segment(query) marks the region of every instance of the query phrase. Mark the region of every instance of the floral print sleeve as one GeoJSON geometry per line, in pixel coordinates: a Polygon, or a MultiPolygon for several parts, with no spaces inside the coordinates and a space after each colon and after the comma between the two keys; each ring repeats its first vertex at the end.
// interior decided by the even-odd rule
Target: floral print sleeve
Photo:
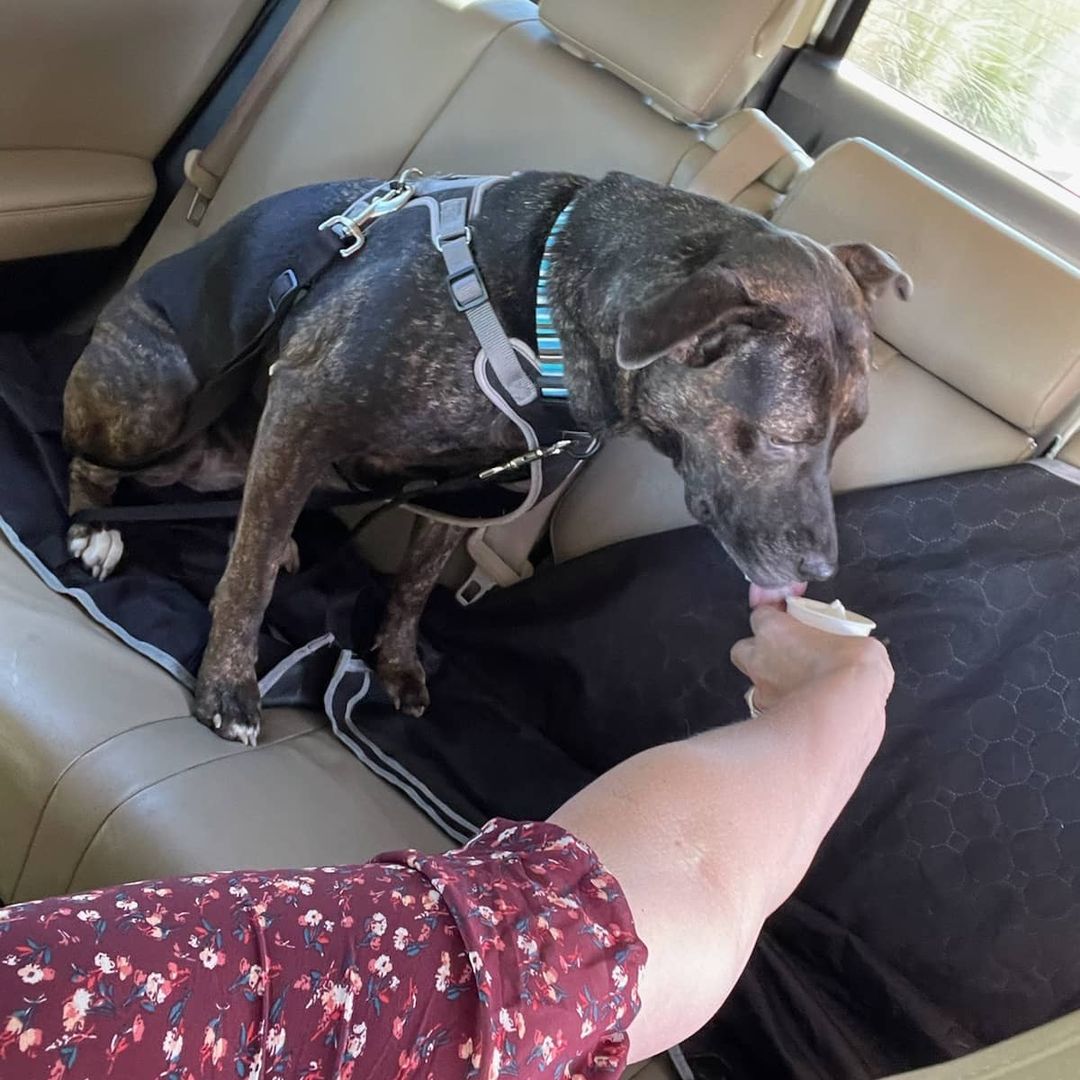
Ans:
{"type": "Polygon", "coordinates": [[[218,1076],[254,1080],[272,1076],[300,1080],[494,1080],[499,1077],[587,1080],[616,1077],[627,1063],[628,1027],[639,1009],[637,985],[646,954],[618,885],[586,846],[554,825],[496,820],[461,850],[434,857],[411,851],[385,855],[365,866],[199,875],[114,888],[0,910],[0,1079],[95,1080],[106,1077],[181,1080],[218,1076]]]}

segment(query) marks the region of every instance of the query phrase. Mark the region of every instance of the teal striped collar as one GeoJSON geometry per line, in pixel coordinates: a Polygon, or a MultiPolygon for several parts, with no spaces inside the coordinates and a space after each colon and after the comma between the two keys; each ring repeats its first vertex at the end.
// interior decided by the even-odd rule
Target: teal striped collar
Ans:
{"type": "Polygon", "coordinates": [[[553,320],[549,286],[551,278],[552,254],[556,240],[565,227],[570,215],[573,203],[570,203],[558,216],[548,236],[540,265],[537,290],[536,309],[537,352],[540,374],[539,382],[541,395],[548,399],[566,399],[569,395],[565,383],[565,362],[562,343],[553,320]]]}

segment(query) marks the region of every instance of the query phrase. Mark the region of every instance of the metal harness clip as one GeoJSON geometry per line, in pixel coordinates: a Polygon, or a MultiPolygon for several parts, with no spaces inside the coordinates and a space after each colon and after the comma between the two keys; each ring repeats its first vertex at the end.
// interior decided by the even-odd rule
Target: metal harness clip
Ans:
{"type": "Polygon", "coordinates": [[[397,211],[407,204],[415,195],[415,186],[410,182],[414,175],[421,176],[420,170],[410,168],[405,170],[397,179],[384,186],[388,189],[367,203],[355,203],[342,214],[333,215],[318,226],[319,232],[331,229],[340,240],[351,238],[351,242],[342,247],[339,253],[342,258],[348,258],[361,250],[365,242],[365,228],[373,221],[397,211]]]}
{"type": "Polygon", "coordinates": [[[561,454],[572,446],[572,440],[564,439],[545,447],[536,448],[519,455],[500,465],[487,469],[479,474],[479,479],[487,480],[509,472],[514,472],[536,461],[561,454]]]}

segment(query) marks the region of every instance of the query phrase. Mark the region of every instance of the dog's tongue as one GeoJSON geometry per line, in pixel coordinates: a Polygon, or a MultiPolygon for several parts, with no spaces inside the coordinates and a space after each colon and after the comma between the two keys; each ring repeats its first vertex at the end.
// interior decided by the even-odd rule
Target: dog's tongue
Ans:
{"type": "Polygon", "coordinates": [[[779,606],[790,596],[801,596],[806,592],[807,582],[792,582],[776,588],[765,588],[751,583],[749,590],[749,605],[751,609],[766,605],[779,606]]]}

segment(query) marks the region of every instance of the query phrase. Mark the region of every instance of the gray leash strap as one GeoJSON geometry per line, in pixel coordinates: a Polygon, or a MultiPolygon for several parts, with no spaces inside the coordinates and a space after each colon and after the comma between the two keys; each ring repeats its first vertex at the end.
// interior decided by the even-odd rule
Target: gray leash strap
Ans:
{"type": "Polygon", "coordinates": [[[437,246],[442,254],[447,268],[449,289],[456,309],[466,315],[491,367],[499,381],[516,404],[523,406],[536,399],[538,392],[536,385],[522,366],[490,301],[471,248],[471,233],[467,222],[469,202],[468,198],[453,198],[440,203],[437,231],[437,246]]]}

